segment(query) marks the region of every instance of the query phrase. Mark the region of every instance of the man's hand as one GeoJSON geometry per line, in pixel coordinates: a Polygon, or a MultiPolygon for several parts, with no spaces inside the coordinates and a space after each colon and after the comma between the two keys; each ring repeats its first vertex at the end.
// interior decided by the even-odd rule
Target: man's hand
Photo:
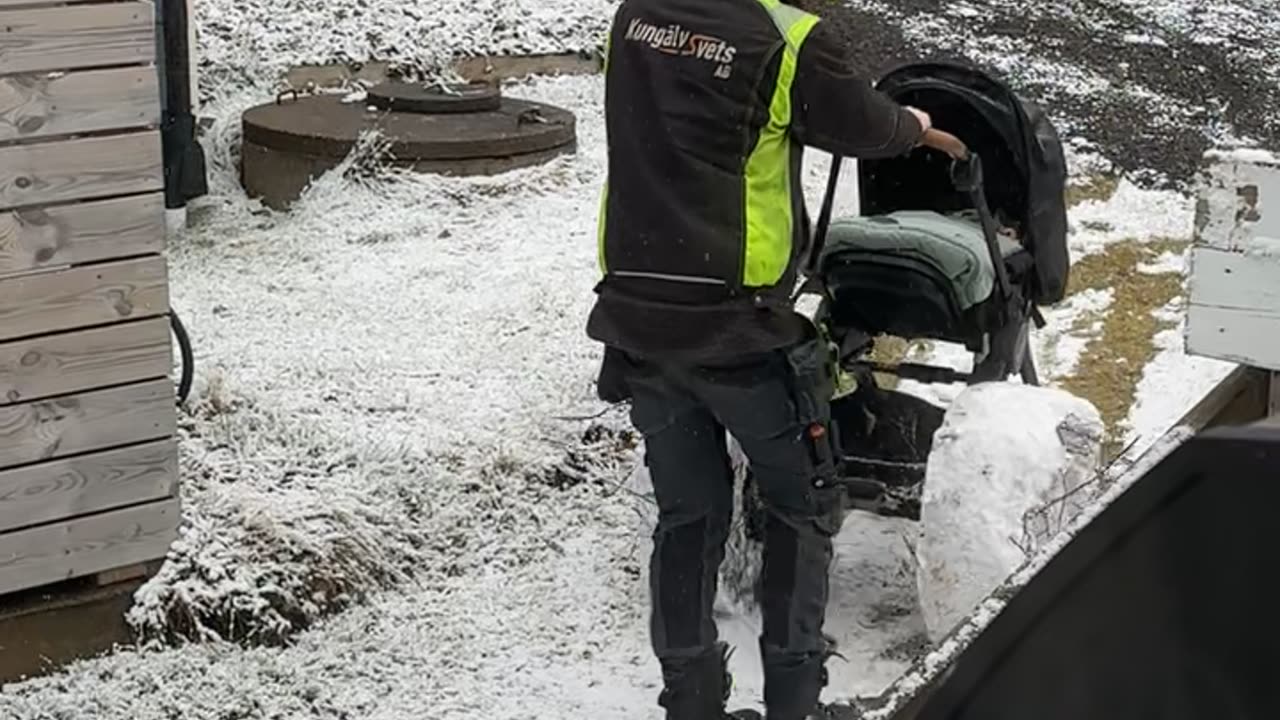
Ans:
{"type": "Polygon", "coordinates": [[[927,113],[915,107],[908,106],[905,108],[914,115],[921,124],[921,139],[923,139],[923,135],[932,128],[932,123],[931,116],[927,113]]]}

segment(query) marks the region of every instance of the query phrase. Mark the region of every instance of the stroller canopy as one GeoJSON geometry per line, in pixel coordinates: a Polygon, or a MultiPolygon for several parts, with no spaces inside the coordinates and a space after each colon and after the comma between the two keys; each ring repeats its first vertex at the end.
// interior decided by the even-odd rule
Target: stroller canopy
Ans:
{"type": "MultiPolygon", "coordinates": [[[[982,161],[988,206],[997,221],[1018,231],[1036,263],[1030,295],[1039,304],[1056,303],[1065,296],[1069,267],[1065,198],[1066,168],[1060,138],[1040,107],[1015,95],[1007,86],[975,68],[945,63],[922,63],[897,67],[878,82],[877,87],[900,103],[916,106],[930,113],[936,126],[961,138],[982,161]]],[[[859,173],[862,214],[879,215],[904,210],[962,211],[970,206],[969,199],[954,188],[950,174],[950,160],[939,153],[921,148],[903,157],[860,161],[859,173]]]]}

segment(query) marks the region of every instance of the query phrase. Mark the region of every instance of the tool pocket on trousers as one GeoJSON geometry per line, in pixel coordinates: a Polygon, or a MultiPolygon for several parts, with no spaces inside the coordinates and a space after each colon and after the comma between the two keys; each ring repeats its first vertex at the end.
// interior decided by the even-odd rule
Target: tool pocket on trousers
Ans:
{"type": "Polygon", "coordinates": [[[630,400],[632,396],[628,381],[628,376],[634,369],[633,364],[621,350],[606,346],[597,378],[597,397],[604,402],[612,404],[622,403],[630,400]]]}
{"type": "Polygon", "coordinates": [[[820,492],[831,487],[836,479],[836,462],[830,417],[830,404],[835,385],[827,360],[826,346],[819,339],[811,339],[786,351],[786,356],[792,375],[792,393],[798,421],[802,428],[813,465],[815,490],[820,492]]]}
{"type": "Polygon", "coordinates": [[[633,426],[647,441],[676,425],[677,409],[666,395],[652,388],[647,387],[645,383],[633,380],[631,384],[631,396],[630,419],[633,426]]]}

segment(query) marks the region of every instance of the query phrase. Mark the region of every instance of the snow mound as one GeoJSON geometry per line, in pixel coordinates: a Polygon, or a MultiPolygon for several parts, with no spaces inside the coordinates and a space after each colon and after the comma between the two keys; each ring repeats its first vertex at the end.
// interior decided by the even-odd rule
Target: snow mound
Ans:
{"type": "Polygon", "coordinates": [[[938,432],[927,465],[922,502],[917,581],[924,621],[933,642],[941,639],[1045,542],[1052,538],[1084,508],[1089,498],[1084,491],[1100,469],[1104,423],[1091,403],[1060,390],[1007,383],[986,383],[968,388],[954,399],[938,432]]]}

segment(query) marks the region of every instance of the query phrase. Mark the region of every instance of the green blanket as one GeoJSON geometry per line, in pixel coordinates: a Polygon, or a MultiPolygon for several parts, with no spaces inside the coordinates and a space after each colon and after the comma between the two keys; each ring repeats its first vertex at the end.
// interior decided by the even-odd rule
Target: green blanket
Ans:
{"type": "MultiPolygon", "coordinates": [[[[900,211],[883,216],[857,216],[834,219],[830,225],[820,267],[826,268],[836,258],[851,251],[860,252],[859,261],[875,263],[878,255],[888,260],[894,257],[910,257],[927,262],[951,282],[963,311],[988,299],[995,286],[995,270],[979,223],[962,215],[950,216],[931,211],[900,211]]],[[[1001,236],[1001,251],[1007,255],[1019,247],[1016,241],[1001,236]]]]}

